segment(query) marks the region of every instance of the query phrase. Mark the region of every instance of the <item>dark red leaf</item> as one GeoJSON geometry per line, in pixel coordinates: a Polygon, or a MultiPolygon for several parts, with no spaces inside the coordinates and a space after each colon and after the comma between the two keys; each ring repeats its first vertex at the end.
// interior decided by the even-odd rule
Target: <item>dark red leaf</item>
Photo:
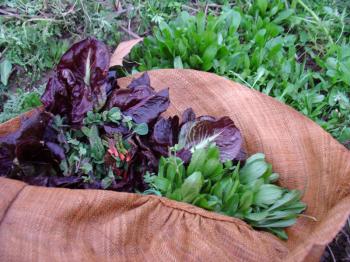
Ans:
{"type": "Polygon", "coordinates": [[[243,140],[239,129],[235,126],[233,121],[228,117],[226,116],[216,120],[212,117],[208,116],[202,116],[193,121],[188,122],[182,126],[179,138],[179,144],[183,146],[184,148],[192,151],[198,148],[207,147],[211,143],[215,143],[218,147],[220,151],[220,156],[222,161],[233,160],[242,160],[246,157],[242,146],[243,140]]]}
{"type": "Polygon", "coordinates": [[[181,125],[182,125],[190,121],[194,121],[196,117],[196,116],[192,108],[188,108],[183,112],[182,116],[182,120],[181,125]]]}
{"type": "Polygon", "coordinates": [[[110,109],[114,107],[119,107],[122,111],[126,110],[140,102],[155,93],[154,92],[151,88],[145,87],[147,88],[129,89],[121,89],[115,90],[113,91],[109,100],[107,103],[107,108],[110,109]]]}
{"type": "Polygon", "coordinates": [[[80,126],[87,112],[93,109],[99,109],[103,107],[107,98],[108,80],[109,58],[109,52],[107,47],[101,42],[92,38],[88,38],[73,45],[62,57],[55,71],[54,75],[50,78],[45,91],[41,99],[47,111],[63,116],[67,116],[70,123],[75,126],[80,126]]]}
{"type": "Polygon", "coordinates": [[[137,123],[149,123],[157,119],[160,114],[167,110],[170,104],[169,97],[169,88],[159,91],[159,92],[148,97],[124,112],[123,113],[128,116],[132,117],[133,121],[137,123]]]}
{"type": "Polygon", "coordinates": [[[130,89],[138,88],[138,89],[142,88],[146,88],[151,87],[150,83],[150,79],[148,73],[147,72],[143,74],[138,78],[134,79],[133,79],[131,83],[128,86],[129,90],[130,89]]]}

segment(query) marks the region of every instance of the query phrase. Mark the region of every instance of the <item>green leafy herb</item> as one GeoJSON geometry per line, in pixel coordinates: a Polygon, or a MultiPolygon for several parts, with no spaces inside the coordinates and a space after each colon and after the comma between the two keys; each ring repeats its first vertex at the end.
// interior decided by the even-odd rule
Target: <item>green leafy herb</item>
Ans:
{"type": "Polygon", "coordinates": [[[193,153],[192,158],[187,168],[182,161],[174,155],[160,159],[158,174],[154,175],[148,174],[145,177],[145,182],[151,187],[144,193],[165,196],[171,199],[189,203],[213,211],[242,219],[254,227],[268,231],[283,239],[288,238],[283,228],[294,225],[299,214],[306,209],[306,205],[300,201],[301,195],[298,190],[290,190],[271,183],[278,179],[278,174],[272,172],[272,166],[266,162],[264,154],[258,153],[248,158],[244,166],[240,169],[240,164],[234,165],[230,160],[224,164],[220,162],[220,156],[218,148],[212,145],[207,148],[196,149],[193,153]]]}
{"type": "Polygon", "coordinates": [[[79,175],[83,177],[85,183],[100,183],[102,188],[109,188],[115,180],[121,179],[126,173],[128,169],[128,164],[130,157],[128,150],[131,146],[128,141],[123,139],[121,134],[115,132],[113,138],[101,135],[99,129],[106,124],[113,124],[124,125],[138,135],[146,135],[148,132],[148,126],[144,123],[138,124],[134,123],[130,117],[122,114],[119,108],[113,108],[108,111],[104,111],[101,113],[89,111],[83,121],[83,125],[80,130],[73,130],[69,126],[64,124],[65,121],[60,116],[56,115],[54,119],[54,126],[59,133],[61,138],[61,144],[65,150],[66,157],[60,164],[60,168],[65,176],[79,175]]]}

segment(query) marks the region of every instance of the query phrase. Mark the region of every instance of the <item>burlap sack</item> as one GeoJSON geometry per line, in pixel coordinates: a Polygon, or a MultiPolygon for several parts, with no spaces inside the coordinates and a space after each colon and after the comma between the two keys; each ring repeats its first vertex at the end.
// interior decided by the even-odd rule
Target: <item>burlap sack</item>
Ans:
{"type": "MultiPolygon", "coordinates": [[[[152,85],[158,89],[166,86],[170,87],[172,105],[166,114],[179,114],[190,105],[197,114],[210,114],[216,116],[229,115],[243,132],[247,153],[264,152],[276,171],[281,174],[280,184],[289,188],[296,188],[304,191],[303,201],[309,205],[306,214],[315,217],[317,222],[305,217],[299,218],[297,224],[288,230],[289,240],[285,242],[268,233],[256,231],[240,220],[205,211],[199,208],[158,197],[98,190],[77,190],[46,188],[30,186],[18,181],[0,178],[0,261],[261,261],[318,261],[325,247],[342,227],[350,213],[350,153],[327,133],[314,123],[291,108],[278,102],[274,99],[213,74],[199,72],[191,70],[159,70],[150,72],[152,85]]],[[[5,133],[17,127],[19,119],[15,119],[0,126],[0,134],[5,133]]],[[[122,78],[119,83],[124,87],[130,82],[131,78],[122,78]]]]}

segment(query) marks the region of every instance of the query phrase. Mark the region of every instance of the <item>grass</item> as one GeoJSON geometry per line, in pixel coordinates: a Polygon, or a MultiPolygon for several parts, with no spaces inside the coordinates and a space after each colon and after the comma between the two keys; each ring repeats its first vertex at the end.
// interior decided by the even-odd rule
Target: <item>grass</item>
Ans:
{"type": "MultiPolygon", "coordinates": [[[[346,0],[241,0],[193,1],[177,0],[165,1],[149,0],[97,1],[75,0],[0,0],[0,111],[0,123],[40,104],[39,98],[50,71],[70,44],[89,35],[97,37],[113,47],[121,40],[141,36],[145,37],[143,45],[133,51],[130,57],[132,69],[128,73],[156,68],[191,68],[214,72],[267,94],[293,107],[316,122],[350,149],[350,14],[350,2],[346,0]]],[[[337,259],[350,259],[349,254],[341,253],[342,239],[350,239],[349,228],[345,227],[333,243],[329,245],[323,261],[331,261],[334,254],[337,259]]]]}

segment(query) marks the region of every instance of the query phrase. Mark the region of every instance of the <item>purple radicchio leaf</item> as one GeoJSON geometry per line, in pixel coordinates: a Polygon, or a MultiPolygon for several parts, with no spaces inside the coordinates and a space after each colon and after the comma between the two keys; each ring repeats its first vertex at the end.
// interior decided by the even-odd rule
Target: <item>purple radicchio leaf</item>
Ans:
{"type": "Polygon", "coordinates": [[[93,38],[88,38],[73,45],[62,57],[53,75],[49,80],[45,91],[41,99],[46,110],[54,114],[59,114],[68,118],[70,124],[74,126],[80,126],[87,112],[94,109],[98,110],[103,107],[107,99],[107,93],[111,88],[108,77],[109,61],[109,51],[105,44],[93,38]]]}
{"type": "Polygon", "coordinates": [[[122,113],[126,115],[130,116],[136,124],[144,123],[148,124],[157,119],[161,113],[162,113],[168,109],[170,103],[169,98],[169,90],[170,89],[166,88],[148,97],[132,107],[122,113]]]}
{"type": "Polygon", "coordinates": [[[192,108],[188,108],[183,112],[182,117],[181,126],[190,121],[194,121],[196,118],[196,116],[192,108]]]}
{"type": "Polygon", "coordinates": [[[109,100],[107,103],[107,108],[110,109],[114,107],[118,107],[119,108],[123,111],[128,109],[133,106],[134,106],[155,93],[154,90],[149,87],[144,87],[146,88],[125,89],[121,89],[115,90],[113,91],[109,100]]]}
{"type": "Polygon", "coordinates": [[[150,80],[148,74],[144,73],[141,77],[133,80],[126,89],[122,89],[114,90],[108,100],[106,105],[107,109],[112,109],[110,108],[116,107],[120,108],[123,114],[132,117],[133,121],[138,124],[145,123],[149,125],[153,122],[168,108],[170,103],[169,98],[169,91],[167,88],[157,92],[150,86],[150,80]]]}
{"type": "MultiPolygon", "coordinates": [[[[22,118],[20,127],[16,131],[0,137],[0,174],[3,176],[22,180],[29,183],[34,182],[40,185],[47,183],[39,177],[49,176],[55,174],[59,160],[56,157],[55,152],[46,145],[45,138],[48,138],[48,131],[53,116],[49,113],[36,110],[31,116],[22,118]],[[38,177],[34,180],[33,176],[38,177]]],[[[51,133],[52,137],[49,137],[53,142],[57,134],[51,133]]],[[[60,152],[62,157],[62,150],[55,147],[55,151],[60,152]]]]}
{"type": "Polygon", "coordinates": [[[129,84],[127,88],[132,89],[136,88],[139,89],[147,88],[151,88],[150,81],[150,79],[148,74],[147,72],[143,74],[138,78],[134,79],[133,80],[130,84],[129,84]]]}
{"type": "Polygon", "coordinates": [[[159,117],[157,121],[154,126],[152,134],[150,138],[148,138],[150,141],[150,145],[152,149],[161,155],[165,156],[169,153],[169,148],[176,144],[177,142],[179,131],[179,119],[178,115],[173,117],[169,117],[168,119],[164,119],[163,117],[159,117]]]}
{"type": "Polygon", "coordinates": [[[246,157],[242,147],[243,141],[240,131],[234,124],[234,123],[230,118],[226,116],[216,120],[213,117],[205,116],[203,117],[198,117],[196,120],[187,122],[182,126],[179,137],[179,144],[184,148],[193,152],[195,149],[207,147],[210,143],[214,143],[219,147],[221,160],[223,162],[229,160],[242,160],[246,157]]]}

